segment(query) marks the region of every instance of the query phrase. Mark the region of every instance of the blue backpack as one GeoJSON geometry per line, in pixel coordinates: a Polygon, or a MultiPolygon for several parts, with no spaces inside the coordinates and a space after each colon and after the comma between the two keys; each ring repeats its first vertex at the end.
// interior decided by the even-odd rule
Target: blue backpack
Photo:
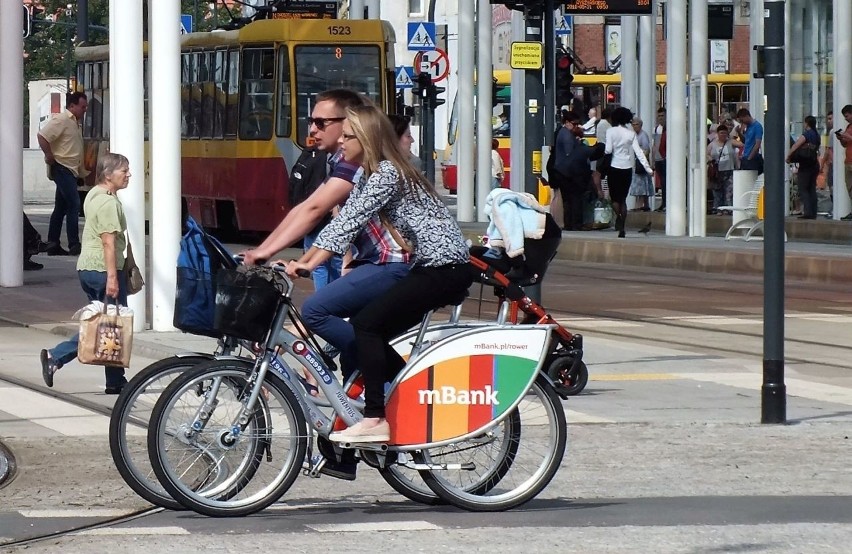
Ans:
{"type": "Polygon", "coordinates": [[[237,264],[232,256],[217,239],[209,235],[191,217],[187,217],[184,226],[184,233],[180,241],[180,251],[177,262],[177,278],[173,325],[177,328],[188,333],[217,337],[221,335],[214,330],[214,322],[216,287],[216,274],[221,268],[235,268],[237,264]]]}

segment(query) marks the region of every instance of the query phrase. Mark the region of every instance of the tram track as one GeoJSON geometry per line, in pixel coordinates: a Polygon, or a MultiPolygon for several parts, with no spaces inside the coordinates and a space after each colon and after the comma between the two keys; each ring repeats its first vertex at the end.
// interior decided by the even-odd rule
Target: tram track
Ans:
{"type": "Polygon", "coordinates": [[[166,509],[158,507],[147,508],[148,509],[139,510],[123,515],[62,530],[8,542],[0,543],[0,548],[27,547],[44,541],[61,538],[79,533],[96,529],[112,527],[118,525],[138,520],[161,512],[166,509]]]}

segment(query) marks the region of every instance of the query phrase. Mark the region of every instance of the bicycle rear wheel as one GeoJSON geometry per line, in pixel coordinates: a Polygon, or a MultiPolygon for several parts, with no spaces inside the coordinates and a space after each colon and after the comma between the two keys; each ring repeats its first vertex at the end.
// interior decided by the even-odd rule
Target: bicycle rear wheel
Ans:
{"type": "Polygon", "coordinates": [[[154,409],[148,434],[148,448],[153,470],[166,491],[184,506],[202,514],[217,517],[244,516],[260,511],[280,498],[292,484],[300,472],[307,445],[306,423],[298,401],[288,387],[274,374],[268,373],[255,408],[239,434],[233,436],[233,429],[240,426],[236,420],[250,394],[251,365],[237,360],[226,360],[202,364],[178,378],[164,391],[154,409]],[[206,422],[194,430],[192,426],[202,413],[206,422]]]}
{"type": "Polygon", "coordinates": [[[497,432],[498,426],[479,437],[480,445],[473,444],[464,454],[468,462],[449,465],[436,455],[435,449],[414,453],[417,463],[429,464],[432,468],[419,471],[425,482],[439,497],[451,504],[470,511],[501,511],[516,507],[532,499],[544,489],[556,473],[563,457],[567,439],[567,426],[561,401],[545,378],[539,377],[518,406],[504,421],[502,433],[497,432]],[[470,486],[473,481],[480,486],[470,486]]]}
{"type": "Polygon", "coordinates": [[[169,496],[154,474],[149,460],[147,448],[147,430],[152,410],[160,394],[177,376],[198,364],[210,360],[211,357],[199,356],[173,356],[153,363],[134,376],[123,388],[113,407],[110,423],[109,436],[111,454],[117,469],[124,480],[139,496],[157,506],[175,510],[184,509],[182,505],[169,496]]]}

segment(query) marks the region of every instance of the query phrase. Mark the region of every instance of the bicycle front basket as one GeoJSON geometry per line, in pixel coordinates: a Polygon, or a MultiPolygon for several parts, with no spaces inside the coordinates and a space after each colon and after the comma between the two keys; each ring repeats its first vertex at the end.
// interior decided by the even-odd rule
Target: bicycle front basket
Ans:
{"type": "Polygon", "coordinates": [[[214,329],[224,335],[260,343],[265,339],[283,295],[287,292],[286,283],[275,271],[264,267],[239,266],[233,269],[221,269],[216,276],[217,283],[215,306],[214,329]]]}

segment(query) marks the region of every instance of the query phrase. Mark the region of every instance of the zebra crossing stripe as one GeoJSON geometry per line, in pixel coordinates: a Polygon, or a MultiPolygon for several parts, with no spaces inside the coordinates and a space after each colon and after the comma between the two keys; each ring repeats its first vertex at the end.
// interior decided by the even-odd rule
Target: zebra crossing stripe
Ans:
{"type": "Polygon", "coordinates": [[[26,420],[66,436],[108,436],[110,418],[103,415],[39,393],[19,388],[10,388],[0,387],[0,408],[4,412],[21,419],[26,420]]]}

